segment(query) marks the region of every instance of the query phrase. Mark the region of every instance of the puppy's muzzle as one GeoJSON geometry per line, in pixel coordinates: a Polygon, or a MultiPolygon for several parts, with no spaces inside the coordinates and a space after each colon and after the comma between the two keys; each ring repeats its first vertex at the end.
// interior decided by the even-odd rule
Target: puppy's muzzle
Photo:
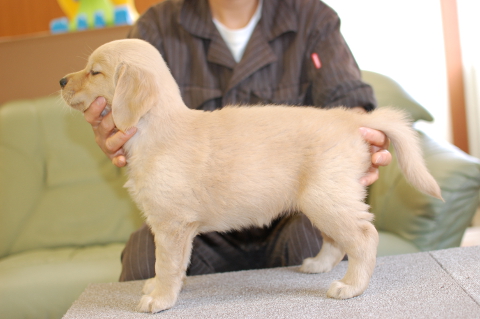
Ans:
{"type": "Polygon", "coordinates": [[[65,77],[66,78],[62,78],[59,82],[62,89],[67,85],[68,81],[69,80],[65,77]]]}

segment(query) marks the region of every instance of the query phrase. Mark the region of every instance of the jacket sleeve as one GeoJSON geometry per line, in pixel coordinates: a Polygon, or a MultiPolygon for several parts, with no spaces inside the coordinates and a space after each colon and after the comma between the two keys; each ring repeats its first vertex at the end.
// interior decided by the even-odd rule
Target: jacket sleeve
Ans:
{"type": "Polygon", "coordinates": [[[309,68],[309,76],[312,81],[312,99],[314,105],[327,108],[340,106],[351,107],[362,106],[369,112],[377,106],[372,87],[361,80],[361,73],[357,64],[348,46],[340,32],[340,19],[334,11],[328,8],[326,16],[317,25],[312,37],[312,43],[314,43],[308,53],[312,64],[309,68]]]}

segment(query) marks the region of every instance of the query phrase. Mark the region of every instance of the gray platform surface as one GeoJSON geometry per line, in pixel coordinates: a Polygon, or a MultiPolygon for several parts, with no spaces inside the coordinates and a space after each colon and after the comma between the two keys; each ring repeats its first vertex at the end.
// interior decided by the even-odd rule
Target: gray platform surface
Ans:
{"type": "Polygon", "coordinates": [[[65,315],[63,319],[99,318],[271,318],[480,318],[480,246],[403,255],[390,256],[378,258],[376,268],[369,287],[362,296],[346,300],[334,300],[326,297],[326,291],[333,280],[341,279],[346,270],[347,262],[342,262],[331,272],[323,274],[305,274],[298,272],[298,267],[279,268],[262,270],[245,271],[188,277],[175,308],[155,314],[136,313],[135,309],[141,297],[143,281],[119,283],[93,284],[88,287],[65,315]]]}

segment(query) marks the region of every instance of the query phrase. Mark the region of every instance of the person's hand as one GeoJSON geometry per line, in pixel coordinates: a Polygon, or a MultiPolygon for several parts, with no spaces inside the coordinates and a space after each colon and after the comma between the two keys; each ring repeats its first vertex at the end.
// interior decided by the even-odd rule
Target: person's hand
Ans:
{"type": "Polygon", "coordinates": [[[369,143],[371,147],[370,148],[372,155],[372,165],[369,169],[365,176],[361,177],[360,183],[365,186],[368,186],[374,183],[379,177],[379,173],[378,166],[385,166],[389,165],[392,159],[392,155],[388,150],[389,144],[389,140],[383,132],[369,128],[361,127],[360,130],[361,134],[367,143],[369,143]]]}
{"type": "Polygon", "coordinates": [[[112,163],[118,167],[124,167],[127,163],[124,151],[122,146],[136,133],[136,128],[132,128],[124,133],[115,128],[111,112],[103,116],[102,113],[106,106],[106,100],[102,97],[98,97],[83,114],[87,122],[90,123],[94,132],[96,142],[112,162],[112,163]]]}

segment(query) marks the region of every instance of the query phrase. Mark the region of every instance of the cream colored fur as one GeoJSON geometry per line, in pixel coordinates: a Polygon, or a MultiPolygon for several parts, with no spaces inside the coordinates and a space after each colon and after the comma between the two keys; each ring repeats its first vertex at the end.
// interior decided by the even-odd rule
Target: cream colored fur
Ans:
{"type": "Polygon", "coordinates": [[[324,235],[324,245],[316,257],[306,259],[299,270],[309,273],[330,271],[347,252],[350,264],[344,278],[333,283],[326,294],[330,297],[342,299],[357,296],[366,289],[375,266],[378,234],[371,222],[373,217],[364,201],[366,193],[359,181],[372,163],[369,148],[359,134],[359,126],[385,131],[397,151],[400,165],[409,181],[422,192],[441,198],[439,187],[424,165],[417,139],[404,113],[390,108],[381,108],[366,115],[340,108],[328,110],[305,107],[272,106],[228,107],[212,112],[193,111],[183,104],[178,87],[157,50],[143,40],[120,40],[103,45],[92,54],[85,70],[65,76],[68,81],[62,93],[68,104],[81,111],[85,111],[97,96],[104,96],[112,110],[116,126],[123,131],[136,125],[138,132],[124,147],[127,153],[129,178],[126,187],[144,214],[154,234],[156,247],[156,277],[147,281],[139,307],[142,312],[158,312],[172,307],[176,302],[189,261],[193,237],[202,232],[223,231],[254,225],[268,225],[273,219],[286,212],[301,210],[324,235]]]}

